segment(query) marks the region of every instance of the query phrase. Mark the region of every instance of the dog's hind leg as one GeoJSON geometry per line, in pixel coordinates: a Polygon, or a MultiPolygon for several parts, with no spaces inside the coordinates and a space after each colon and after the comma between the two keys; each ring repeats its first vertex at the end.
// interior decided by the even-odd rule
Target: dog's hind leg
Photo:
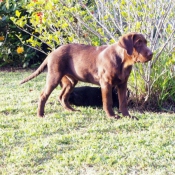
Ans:
{"type": "Polygon", "coordinates": [[[76,110],[70,106],[69,102],[69,98],[70,94],[74,88],[78,81],[70,77],[66,76],[64,76],[61,80],[60,86],[61,84],[62,89],[59,96],[59,100],[61,104],[66,110],[73,111],[78,111],[76,110]]]}
{"type": "Polygon", "coordinates": [[[48,74],[50,73],[47,74],[46,85],[40,96],[38,104],[37,116],[42,117],[44,116],[44,110],[46,102],[49,97],[51,93],[57,86],[60,82],[62,77],[61,75],[55,73],[54,75],[53,73],[51,74],[52,73],[48,74]]]}

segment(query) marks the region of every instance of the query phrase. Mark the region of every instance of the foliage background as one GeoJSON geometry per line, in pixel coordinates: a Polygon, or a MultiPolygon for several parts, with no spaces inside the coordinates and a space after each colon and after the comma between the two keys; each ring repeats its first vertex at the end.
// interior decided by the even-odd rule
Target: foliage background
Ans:
{"type": "Polygon", "coordinates": [[[1,1],[0,4],[0,46],[1,50],[0,55],[0,67],[5,66],[13,66],[24,67],[33,66],[33,64],[37,62],[36,60],[37,58],[35,49],[24,46],[19,39],[19,35],[24,39],[22,40],[27,40],[30,36],[31,35],[27,34],[19,29],[10,19],[10,18],[15,16],[17,10],[20,10],[22,14],[26,14],[26,11],[24,7],[27,2],[28,1],[24,1],[9,0],[5,1],[1,1]]]}
{"type": "Polygon", "coordinates": [[[131,76],[130,77],[129,85],[134,99],[139,103],[147,104],[149,98],[149,107],[156,103],[161,108],[163,104],[172,108],[175,100],[175,29],[175,2],[172,0],[133,0],[129,1],[123,0],[116,0],[110,1],[96,0],[90,1],[86,0],[82,1],[58,0],[49,0],[45,1],[39,0],[30,0],[12,1],[10,0],[5,2],[1,3],[2,9],[6,12],[7,22],[11,24],[11,32],[7,32],[9,41],[3,42],[3,51],[4,49],[7,57],[1,56],[1,61],[4,63],[11,63],[14,65],[19,65],[25,67],[32,65],[40,61],[42,56],[37,53],[42,53],[46,55],[51,51],[55,49],[60,45],[72,42],[89,44],[94,45],[110,44],[116,42],[121,35],[131,31],[135,31],[143,33],[147,38],[149,47],[154,51],[154,59],[145,65],[135,65],[131,76]],[[24,52],[19,54],[15,49],[20,46],[24,46],[24,52]],[[9,48],[9,43],[13,43],[9,52],[5,51],[9,48]],[[16,40],[13,42],[13,36],[16,40]],[[32,48],[36,50],[35,52],[32,48]]]}

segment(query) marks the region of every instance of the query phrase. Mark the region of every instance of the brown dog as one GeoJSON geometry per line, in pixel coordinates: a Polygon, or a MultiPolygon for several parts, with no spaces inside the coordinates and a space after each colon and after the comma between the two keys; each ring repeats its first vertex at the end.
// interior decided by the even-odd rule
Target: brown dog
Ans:
{"type": "Polygon", "coordinates": [[[120,116],[115,114],[112,108],[112,87],[117,86],[118,91],[119,105],[119,109],[123,115],[131,117],[128,111],[127,106],[126,91],[128,78],[130,74],[133,64],[137,62],[147,62],[152,59],[153,54],[147,46],[147,42],[143,35],[138,33],[133,32],[122,36],[117,43],[108,46],[106,45],[96,47],[88,45],[76,44],[68,44],[62,46],[50,53],[37,70],[28,77],[21,82],[21,84],[26,82],[40,74],[44,69],[47,64],[48,71],[45,88],[40,96],[37,114],[40,118],[44,116],[44,110],[45,104],[49,96],[54,89],[60,84],[62,88],[59,98],[60,103],[65,109],[73,111],[75,110],[70,106],[68,102],[69,96],[75,85],[80,81],[92,83],[101,86],[103,104],[103,108],[107,115],[107,116],[111,117],[120,118],[120,116]]]}

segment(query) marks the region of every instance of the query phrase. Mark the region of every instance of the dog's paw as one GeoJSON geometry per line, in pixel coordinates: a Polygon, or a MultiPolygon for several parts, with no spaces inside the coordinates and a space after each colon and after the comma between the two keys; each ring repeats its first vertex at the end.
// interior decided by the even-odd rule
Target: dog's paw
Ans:
{"type": "Polygon", "coordinates": [[[139,120],[137,117],[133,116],[128,116],[128,118],[135,120],[139,120]]]}
{"type": "Polygon", "coordinates": [[[116,115],[112,116],[109,116],[109,118],[118,119],[116,120],[121,119],[121,116],[117,115],[116,115]]]}
{"type": "Polygon", "coordinates": [[[133,116],[124,116],[116,115],[114,116],[110,116],[112,117],[118,120],[118,119],[127,118],[135,120],[139,120],[137,117],[133,116]]]}
{"type": "Polygon", "coordinates": [[[38,110],[37,115],[37,117],[41,117],[41,118],[45,117],[43,112],[39,112],[38,110]]]}
{"type": "Polygon", "coordinates": [[[115,115],[114,118],[118,120],[119,119],[121,119],[121,116],[117,115],[115,115]]]}
{"type": "Polygon", "coordinates": [[[42,115],[37,114],[37,117],[44,118],[46,116],[42,115]]]}

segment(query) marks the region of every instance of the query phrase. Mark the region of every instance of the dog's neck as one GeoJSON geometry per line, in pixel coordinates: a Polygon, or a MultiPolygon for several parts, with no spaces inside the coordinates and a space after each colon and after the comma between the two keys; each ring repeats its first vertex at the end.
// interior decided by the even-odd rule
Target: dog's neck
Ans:
{"type": "Polygon", "coordinates": [[[122,65],[124,66],[122,66],[124,69],[129,67],[133,65],[135,63],[133,57],[135,55],[128,55],[126,50],[123,48],[117,43],[114,45],[116,53],[121,59],[122,65]]]}
{"type": "Polygon", "coordinates": [[[123,48],[117,43],[116,42],[117,47],[116,45],[115,48],[117,55],[121,58],[121,62],[122,66],[121,67],[121,73],[119,77],[120,80],[124,80],[128,78],[130,73],[132,69],[132,64],[133,66],[134,62],[132,55],[131,56],[127,54],[127,51],[123,48]]]}

